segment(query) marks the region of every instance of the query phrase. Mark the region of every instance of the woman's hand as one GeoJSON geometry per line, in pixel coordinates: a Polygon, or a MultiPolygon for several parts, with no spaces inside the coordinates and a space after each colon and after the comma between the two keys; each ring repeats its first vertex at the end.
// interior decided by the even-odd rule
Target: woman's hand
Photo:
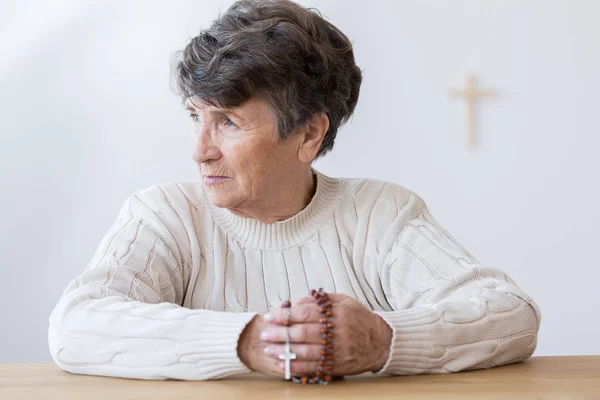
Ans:
{"type": "MultiPolygon", "coordinates": [[[[341,294],[328,294],[333,306],[334,359],[333,376],[353,375],[381,369],[387,360],[392,338],[392,330],[382,318],[372,312],[355,299],[341,294]]],[[[311,296],[293,305],[290,310],[290,320],[293,325],[289,328],[291,351],[298,356],[291,364],[292,375],[313,375],[317,370],[322,347],[320,343],[322,339],[319,306],[311,296]]],[[[278,359],[279,355],[284,353],[284,346],[286,335],[286,328],[282,325],[286,318],[286,312],[282,309],[274,309],[263,318],[270,324],[264,325],[261,334],[261,341],[266,342],[265,352],[276,364],[281,375],[283,362],[278,359]]]]}
{"type": "Polygon", "coordinates": [[[263,317],[258,315],[248,324],[240,336],[237,349],[239,357],[244,364],[253,371],[262,373],[269,376],[278,377],[284,377],[284,372],[279,361],[265,353],[264,349],[265,347],[260,338],[261,332],[267,329],[270,324],[264,321],[263,317]]]}

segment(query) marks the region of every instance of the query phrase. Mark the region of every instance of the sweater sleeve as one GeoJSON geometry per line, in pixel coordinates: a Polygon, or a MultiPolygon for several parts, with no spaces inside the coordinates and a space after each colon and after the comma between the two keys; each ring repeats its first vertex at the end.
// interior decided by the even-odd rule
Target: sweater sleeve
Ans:
{"type": "Polygon", "coordinates": [[[182,305],[190,275],[186,255],[180,252],[173,227],[167,228],[150,206],[136,195],[127,200],[114,224],[104,238],[93,258],[83,273],[69,284],[50,316],[48,338],[51,355],[58,366],[71,373],[143,379],[173,379],[194,380],[217,379],[233,374],[250,372],[237,356],[237,341],[244,328],[256,314],[252,313],[229,313],[183,308],[182,305]]]}
{"type": "Polygon", "coordinates": [[[376,312],[394,330],[389,357],[385,365],[378,373],[398,375],[429,373],[445,373],[473,369],[487,368],[525,360],[535,351],[541,315],[538,307],[504,272],[481,265],[436,222],[421,199],[411,193],[407,212],[399,214],[413,216],[394,226],[391,233],[395,239],[381,271],[382,288],[393,311],[376,312]]]}

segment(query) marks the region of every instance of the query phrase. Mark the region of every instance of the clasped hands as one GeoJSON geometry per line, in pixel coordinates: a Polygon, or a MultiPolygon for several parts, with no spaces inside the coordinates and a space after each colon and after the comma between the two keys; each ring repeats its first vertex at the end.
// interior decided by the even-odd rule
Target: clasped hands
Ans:
{"type": "MultiPolygon", "coordinates": [[[[280,307],[263,316],[256,316],[245,328],[238,343],[238,355],[247,367],[254,371],[277,377],[284,377],[284,363],[278,358],[283,353],[287,329],[289,329],[291,352],[296,354],[297,358],[291,364],[291,373],[296,376],[305,375],[313,375],[317,370],[322,348],[319,306],[312,297],[305,297],[290,307],[290,327],[286,328],[283,324],[286,319],[286,312],[280,307]]],[[[388,359],[392,337],[392,330],[382,318],[368,309],[355,299],[343,294],[328,294],[333,304],[334,344],[335,361],[333,367],[333,376],[353,375],[381,369],[388,359]]]]}

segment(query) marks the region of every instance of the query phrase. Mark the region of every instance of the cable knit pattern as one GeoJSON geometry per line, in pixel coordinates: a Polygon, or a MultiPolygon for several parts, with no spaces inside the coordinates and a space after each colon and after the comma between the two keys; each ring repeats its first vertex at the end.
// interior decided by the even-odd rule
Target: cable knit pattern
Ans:
{"type": "Polygon", "coordinates": [[[539,308],[504,272],[481,265],[434,220],[423,201],[414,193],[396,184],[364,179],[333,179],[315,171],[318,189],[310,204],[293,218],[271,224],[241,217],[216,207],[205,199],[201,182],[173,182],[149,188],[130,196],[84,272],[70,283],[50,317],[49,344],[52,357],[62,369],[75,373],[146,379],[215,379],[249,371],[237,356],[237,342],[242,331],[255,315],[279,306],[285,299],[296,301],[308,295],[309,289],[323,287],[326,291],[351,295],[384,319],[393,330],[390,356],[380,374],[440,373],[495,366],[527,359],[535,349],[540,320],[539,308]]]}

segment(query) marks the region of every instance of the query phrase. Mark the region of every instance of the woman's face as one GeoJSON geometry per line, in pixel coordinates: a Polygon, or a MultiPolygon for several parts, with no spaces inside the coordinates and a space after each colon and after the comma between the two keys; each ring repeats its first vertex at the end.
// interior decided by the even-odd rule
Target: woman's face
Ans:
{"type": "Polygon", "coordinates": [[[299,140],[293,135],[284,141],[278,139],[275,119],[266,102],[257,98],[251,98],[240,105],[229,110],[212,106],[197,106],[188,101],[187,105],[193,125],[194,143],[193,159],[199,166],[205,190],[211,202],[218,207],[243,210],[258,204],[265,207],[265,202],[276,202],[281,196],[281,188],[286,186],[286,180],[293,179],[305,166],[298,158],[299,140]]]}

